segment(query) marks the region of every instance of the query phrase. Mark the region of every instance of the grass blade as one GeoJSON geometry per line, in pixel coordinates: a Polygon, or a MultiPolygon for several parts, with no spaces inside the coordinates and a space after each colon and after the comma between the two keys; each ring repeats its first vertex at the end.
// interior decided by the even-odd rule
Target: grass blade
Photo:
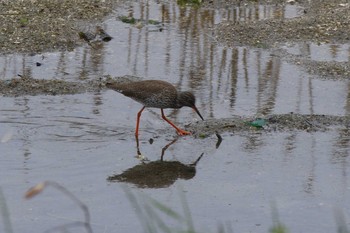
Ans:
{"type": "Polygon", "coordinates": [[[6,200],[1,188],[0,186],[0,209],[4,225],[4,232],[7,233],[13,233],[12,224],[11,225],[10,215],[6,202],[6,200]]]}

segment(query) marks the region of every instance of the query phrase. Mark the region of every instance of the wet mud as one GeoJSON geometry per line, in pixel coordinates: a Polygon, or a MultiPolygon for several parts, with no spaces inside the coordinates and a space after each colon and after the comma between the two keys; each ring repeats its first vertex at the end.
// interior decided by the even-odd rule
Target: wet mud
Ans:
{"type": "Polygon", "coordinates": [[[85,42],[79,36],[79,32],[90,30],[96,24],[108,16],[120,1],[116,0],[98,1],[79,0],[75,1],[65,0],[52,0],[16,1],[1,1],[1,8],[0,19],[2,22],[2,27],[0,31],[0,53],[12,53],[16,52],[32,54],[48,51],[71,50],[85,42]]]}
{"type": "Polygon", "coordinates": [[[20,77],[7,80],[0,80],[0,93],[2,96],[11,97],[29,95],[29,96],[44,95],[57,95],[78,94],[88,92],[93,92],[105,89],[105,83],[100,81],[89,81],[85,83],[60,80],[50,80],[38,79],[23,77],[20,77]]]}
{"type": "MultiPolygon", "coordinates": [[[[269,19],[257,21],[248,21],[236,23],[230,22],[224,22],[219,25],[216,30],[217,39],[222,42],[231,45],[237,45],[237,44],[261,47],[275,47],[280,45],[281,43],[307,41],[318,43],[335,43],[348,42],[350,38],[349,32],[350,28],[350,5],[341,1],[294,1],[299,3],[304,9],[300,17],[289,19],[269,19]]],[[[270,1],[270,4],[278,4],[279,1],[270,1]]],[[[287,1],[281,4],[288,4],[287,1]]]]}
{"type": "Polygon", "coordinates": [[[248,133],[259,133],[280,132],[293,131],[318,132],[323,132],[336,129],[344,130],[350,133],[349,129],[350,123],[350,117],[346,116],[315,115],[314,115],[306,115],[289,113],[291,114],[275,114],[258,119],[264,119],[267,123],[262,127],[256,127],[251,125],[251,123],[258,118],[236,116],[231,118],[221,119],[211,119],[204,122],[198,122],[189,126],[189,129],[193,132],[196,137],[203,138],[218,133],[224,133],[228,132],[233,134],[245,132],[248,133]]]}

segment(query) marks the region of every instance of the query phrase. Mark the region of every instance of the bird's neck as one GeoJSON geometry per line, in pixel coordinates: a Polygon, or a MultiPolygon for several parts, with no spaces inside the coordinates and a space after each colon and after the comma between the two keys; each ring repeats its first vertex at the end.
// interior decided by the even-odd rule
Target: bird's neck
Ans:
{"type": "Polygon", "coordinates": [[[178,92],[176,104],[177,108],[183,108],[181,107],[186,106],[186,98],[188,97],[186,97],[188,93],[186,92],[178,92]]]}

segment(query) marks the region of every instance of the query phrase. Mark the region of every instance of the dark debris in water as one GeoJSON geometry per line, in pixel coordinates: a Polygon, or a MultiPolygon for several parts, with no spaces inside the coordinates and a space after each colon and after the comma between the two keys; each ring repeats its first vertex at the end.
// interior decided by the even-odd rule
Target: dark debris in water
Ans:
{"type": "Polygon", "coordinates": [[[119,16],[118,19],[122,22],[127,24],[134,25],[135,27],[140,29],[144,27],[145,26],[154,26],[155,28],[154,32],[155,31],[159,31],[159,32],[163,31],[163,26],[165,25],[161,22],[156,20],[150,19],[147,20],[141,19],[136,18],[128,16],[119,16]]]}
{"type": "Polygon", "coordinates": [[[158,25],[162,23],[159,21],[150,19],[148,20],[137,19],[137,18],[126,16],[121,16],[117,17],[124,23],[131,24],[141,23],[145,24],[158,25]]]}
{"type": "Polygon", "coordinates": [[[216,136],[217,136],[218,140],[216,144],[216,149],[218,149],[221,144],[223,139],[222,139],[221,135],[217,132],[215,132],[216,136]]]}
{"type": "Polygon", "coordinates": [[[78,32],[79,37],[88,43],[93,42],[108,42],[114,38],[108,34],[104,29],[99,26],[97,26],[95,32],[81,32],[83,31],[78,32]]]}

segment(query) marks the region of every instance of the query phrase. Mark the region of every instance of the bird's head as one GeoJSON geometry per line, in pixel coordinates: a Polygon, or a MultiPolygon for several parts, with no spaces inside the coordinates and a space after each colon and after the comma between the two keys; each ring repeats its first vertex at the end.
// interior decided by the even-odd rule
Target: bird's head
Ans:
{"type": "Polygon", "coordinates": [[[194,95],[190,92],[180,92],[178,96],[178,102],[177,104],[179,108],[186,106],[191,108],[199,115],[202,120],[204,120],[200,113],[195,105],[196,100],[194,95]]]}

